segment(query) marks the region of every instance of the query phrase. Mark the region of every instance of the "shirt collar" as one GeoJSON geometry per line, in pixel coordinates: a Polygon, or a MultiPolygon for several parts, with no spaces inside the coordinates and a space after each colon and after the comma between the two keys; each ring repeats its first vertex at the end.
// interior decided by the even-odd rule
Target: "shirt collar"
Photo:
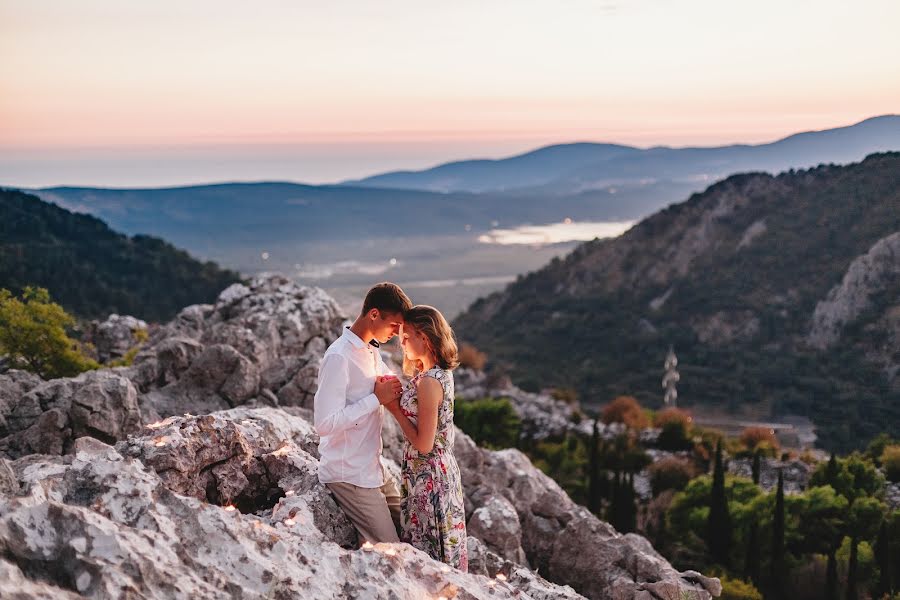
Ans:
{"type": "MultiPolygon", "coordinates": [[[[364,349],[368,346],[364,341],[351,330],[349,326],[344,328],[344,335],[352,344],[352,345],[358,349],[364,349]]],[[[378,347],[377,343],[372,344],[377,348],[378,347]]]]}

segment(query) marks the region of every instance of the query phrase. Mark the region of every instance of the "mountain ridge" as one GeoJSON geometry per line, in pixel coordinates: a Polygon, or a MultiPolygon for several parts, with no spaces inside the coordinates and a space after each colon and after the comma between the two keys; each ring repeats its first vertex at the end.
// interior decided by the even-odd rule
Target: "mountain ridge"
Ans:
{"type": "Polygon", "coordinates": [[[732,176],[645,219],[618,238],[586,242],[565,257],[520,278],[505,289],[480,300],[453,322],[459,336],[487,352],[497,366],[507,368],[521,387],[571,386],[577,388],[586,404],[596,406],[624,393],[634,395],[649,406],[659,405],[663,357],[670,344],[675,346],[682,375],[679,391],[688,404],[737,406],[744,402],[764,402],[773,417],[791,411],[811,416],[823,428],[822,443],[846,450],[891,421],[900,427],[900,415],[891,403],[900,400],[900,383],[895,366],[900,360],[892,314],[900,304],[900,282],[883,275],[867,306],[842,325],[841,344],[819,353],[806,343],[816,308],[839,283],[855,261],[900,228],[900,153],[883,153],[848,166],[826,166],[776,175],[749,173],[732,176]],[[540,339],[542,344],[521,344],[521,339],[540,339]]]}
{"type": "MultiPolygon", "coordinates": [[[[629,157],[672,155],[748,153],[771,151],[780,152],[789,147],[813,141],[820,144],[823,139],[838,138],[843,141],[865,133],[879,139],[876,144],[886,144],[893,147],[873,147],[852,160],[857,160],[874,151],[900,149],[900,115],[889,114],[871,117],[847,126],[800,132],[769,142],[758,144],[728,144],[720,146],[678,146],[658,145],[644,148],[603,142],[576,142],[550,145],[500,159],[481,159],[454,161],[419,170],[398,170],[340,182],[346,185],[428,190],[433,191],[467,191],[480,192],[509,190],[550,184],[556,179],[599,167],[592,158],[573,156],[573,150],[605,150],[610,153],[602,160],[616,160],[627,164],[629,157]],[[467,167],[519,170],[518,175],[531,182],[524,186],[521,181],[494,186],[457,180],[455,185],[448,186],[445,179],[440,184],[429,181],[429,177],[446,177],[467,167]],[[568,152],[569,169],[551,170],[545,174],[528,172],[536,166],[528,163],[518,167],[517,163],[527,162],[541,155],[556,152],[568,152]],[[889,133],[879,136],[879,130],[889,129],[889,133]]],[[[791,165],[777,164],[778,170],[794,167],[812,166],[819,162],[848,162],[841,159],[824,160],[814,159],[808,163],[791,165]]],[[[733,172],[749,169],[736,167],[733,172]]],[[[467,175],[456,173],[457,177],[467,175]]]]}

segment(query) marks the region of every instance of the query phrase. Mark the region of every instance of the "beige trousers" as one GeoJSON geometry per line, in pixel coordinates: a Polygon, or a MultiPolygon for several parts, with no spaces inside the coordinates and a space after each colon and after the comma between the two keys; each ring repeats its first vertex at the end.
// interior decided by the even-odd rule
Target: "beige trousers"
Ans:
{"type": "Polygon", "coordinates": [[[358,531],[361,545],[363,541],[378,542],[399,542],[398,534],[400,518],[400,494],[397,482],[385,471],[385,483],[379,488],[366,488],[344,482],[337,482],[325,484],[334,495],[339,505],[358,531]]]}

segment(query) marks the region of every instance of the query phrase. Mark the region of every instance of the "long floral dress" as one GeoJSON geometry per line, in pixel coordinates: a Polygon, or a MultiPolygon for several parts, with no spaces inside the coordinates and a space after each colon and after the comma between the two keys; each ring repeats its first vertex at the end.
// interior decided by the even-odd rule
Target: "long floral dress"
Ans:
{"type": "Polygon", "coordinates": [[[421,377],[433,377],[442,384],[443,397],[438,409],[438,418],[434,447],[430,453],[422,454],[407,440],[401,465],[401,540],[408,543],[450,566],[466,571],[468,565],[464,503],[459,467],[453,454],[455,431],[453,426],[454,384],[451,371],[435,367],[413,377],[401,397],[400,404],[402,411],[413,423],[417,423],[418,408],[417,385],[421,377]]]}

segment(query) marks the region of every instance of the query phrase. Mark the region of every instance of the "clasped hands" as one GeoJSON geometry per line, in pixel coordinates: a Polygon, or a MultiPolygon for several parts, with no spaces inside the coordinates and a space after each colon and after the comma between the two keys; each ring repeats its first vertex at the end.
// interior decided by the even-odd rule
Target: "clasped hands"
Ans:
{"type": "Polygon", "coordinates": [[[386,375],[377,377],[374,388],[374,392],[380,404],[389,410],[396,410],[399,406],[399,400],[402,393],[402,385],[399,379],[393,375],[386,375]]]}

